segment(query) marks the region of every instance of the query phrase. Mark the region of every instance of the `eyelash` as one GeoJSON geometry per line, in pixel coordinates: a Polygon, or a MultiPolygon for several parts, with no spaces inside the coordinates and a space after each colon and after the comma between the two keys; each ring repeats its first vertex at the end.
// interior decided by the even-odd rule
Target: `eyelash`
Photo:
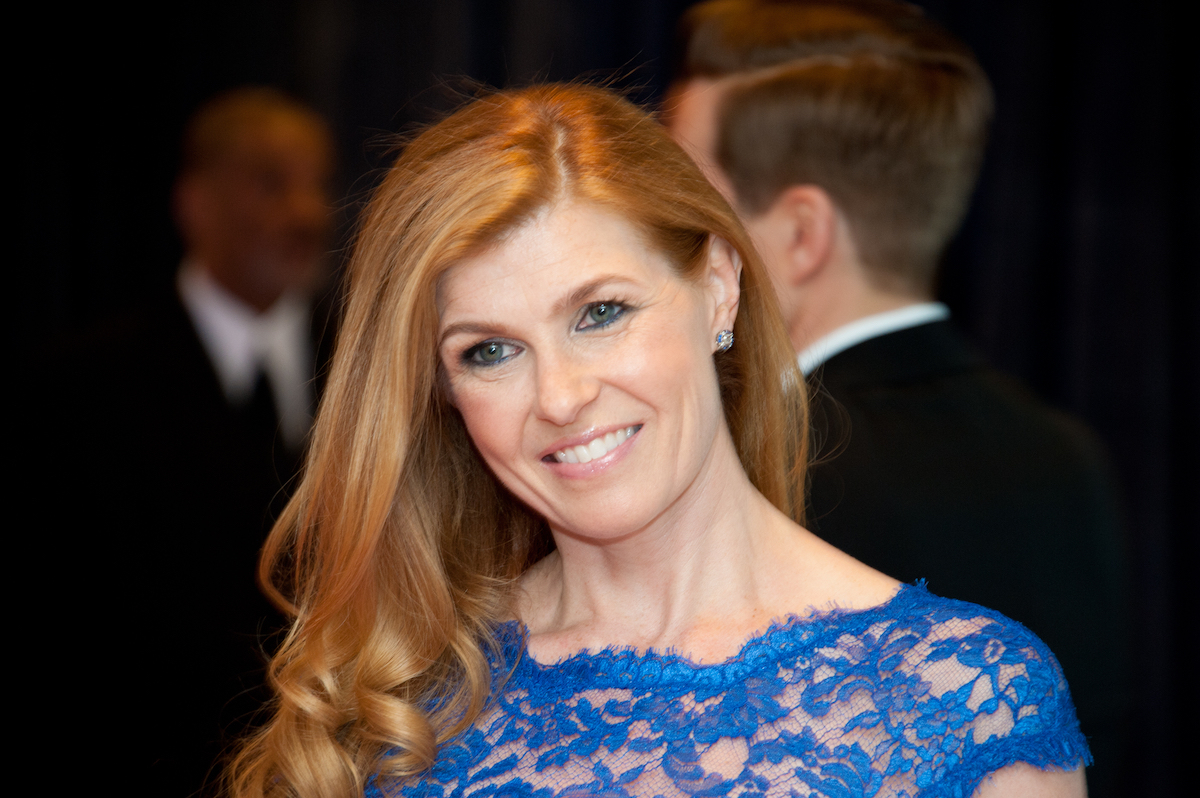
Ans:
{"type": "Polygon", "coordinates": [[[620,301],[614,300],[607,300],[588,304],[584,309],[580,322],[576,326],[577,330],[595,329],[607,326],[622,318],[630,309],[628,305],[620,301]],[[602,307],[610,307],[616,312],[611,318],[591,324],[584,324],[591,312],[602,307]]]}
{"type": "MultiPolygon", "coordinates": [[[[462,362],[469,366],[492,367],[503,363],[522,351],[521,347],[501,340],[491,339],[480,343],[464,351],[461,357],[462,362]],[[502,356],[497,360],[489,361],[480,359],[481,353],[493,346],[499,347],[502,356]],[[504,355],[505,349],[511,349],[510,353],[504,355]]],[[[607,327],[621,318],[631,309],[626,303],[614,300],[606,300],[588,304],[584,309],[581,319],[576,326],[576,330],[582,331],[607,327]],[[584,323],[593,311],[604,306],[616,312],[608,319],[590,324],[584,323]]]]}
{"type": "Polygon", "coordinates": [[[521,347],[498,340],[488,340],[474,346],[463,352],[461,360],[465,365],[472,366],[491,367],[503,363],[521,351],[521,347]],[[477,358],[483,351],[492,346],[498,346],[503,356],[497,360],[489,361],[477,358]],[[513,350],[510,354],[504,354],[505,348],[513,350]]]}

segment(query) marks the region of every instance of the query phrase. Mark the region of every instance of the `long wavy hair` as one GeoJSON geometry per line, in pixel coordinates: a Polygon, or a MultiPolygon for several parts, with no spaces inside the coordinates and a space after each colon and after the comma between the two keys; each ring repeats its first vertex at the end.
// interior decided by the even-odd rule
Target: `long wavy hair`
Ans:
{"type": "Polygon", "coordinates": [[[443,392],[439,375],[435,291],[440,274],[557,202],[587,202],[617,212],[641,230],[648,244],[666,254],[684,279],[700,279],[712,234],[734,246],[743,263],[735,347],[715,356],[726,420],[745,469],[756,488],[784,512],[799,517],[807,440],[803,385],[764,270],[734,212],[654,119],[627,101],[603,89],[577,85],[550,85],[492,94],[476,100],[415,138],[396,161],[365,211],[349,269],[347,309],[302,479],[264,547],[259,575],[270,597],[295,619],[268,675],[276,696],[270,721],[242,745],[226,776],[234,796],[360,796],[370,776],[401,777],[429,768],[440,744],[473,723],[492,690],[488,657],[496,623],[512,616],[511,599],[518,576],[555,547],[546,523],[498,484],[474,449],[463,422],[443,392]]]}

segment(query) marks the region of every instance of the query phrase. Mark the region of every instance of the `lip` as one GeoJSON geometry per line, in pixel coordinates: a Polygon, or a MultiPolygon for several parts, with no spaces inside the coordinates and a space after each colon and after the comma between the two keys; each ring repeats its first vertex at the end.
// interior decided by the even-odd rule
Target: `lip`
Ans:
{"type": "Polygon", "coordinates": [[[566,474],[574,474],[585,475],[607,468],[623,457],[630,447],[626,446],[635,439],[645,425],[641,422],[630,424],[617,424],[606,427],[596,427],[576,435],[562,438],[543,451],[539,458],[544,464],[566,474]],[[619,445],[598,458],[585,463],[560,462],[555,456],[557,452],[578,446],[584,446],[595,439],[633,427],[635,432],[619,445]]]}

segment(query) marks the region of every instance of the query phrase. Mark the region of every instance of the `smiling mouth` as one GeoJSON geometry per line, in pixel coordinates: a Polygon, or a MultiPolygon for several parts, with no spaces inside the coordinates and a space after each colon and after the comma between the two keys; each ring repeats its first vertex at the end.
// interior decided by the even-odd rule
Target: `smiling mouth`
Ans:
{"type": "Polygon", "coordinates": [[[591,462],[604,456],[621,445],[640,430],[642,425],[638,424],[597,437],[585,444],[570,447],[556,452],[546,459],[554,462],[574,464],[591,462]]]}

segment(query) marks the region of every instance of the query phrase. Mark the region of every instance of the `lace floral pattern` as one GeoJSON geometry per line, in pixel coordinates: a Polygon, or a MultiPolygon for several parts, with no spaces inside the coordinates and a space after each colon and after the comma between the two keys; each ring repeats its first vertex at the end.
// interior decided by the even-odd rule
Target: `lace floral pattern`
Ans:
{"type": "Polygon", "coordinates": [[[506,663],[495,663],[498,674],[515,668],[471,729],[443,746],[433,768],[419,779],[393,783],[379,780],[368,788],[367,797],[446,798],[573,798],[577,796],[717,796],[831,798],[969,797],[985,775],[1014,762],[1071,769],[1090,760],[1060,668],[1045,645],[1021,625],[975,605],[935,597],[920,586],[905,586],[886,605],[862,611],[837,611],[778,624],[747,643],[737,657],[721,664],[696,664],[676,655],[612,650],[577,655],[546,666],[526,655],[521,628],[513,622],[499,629],[506,663]]]}

